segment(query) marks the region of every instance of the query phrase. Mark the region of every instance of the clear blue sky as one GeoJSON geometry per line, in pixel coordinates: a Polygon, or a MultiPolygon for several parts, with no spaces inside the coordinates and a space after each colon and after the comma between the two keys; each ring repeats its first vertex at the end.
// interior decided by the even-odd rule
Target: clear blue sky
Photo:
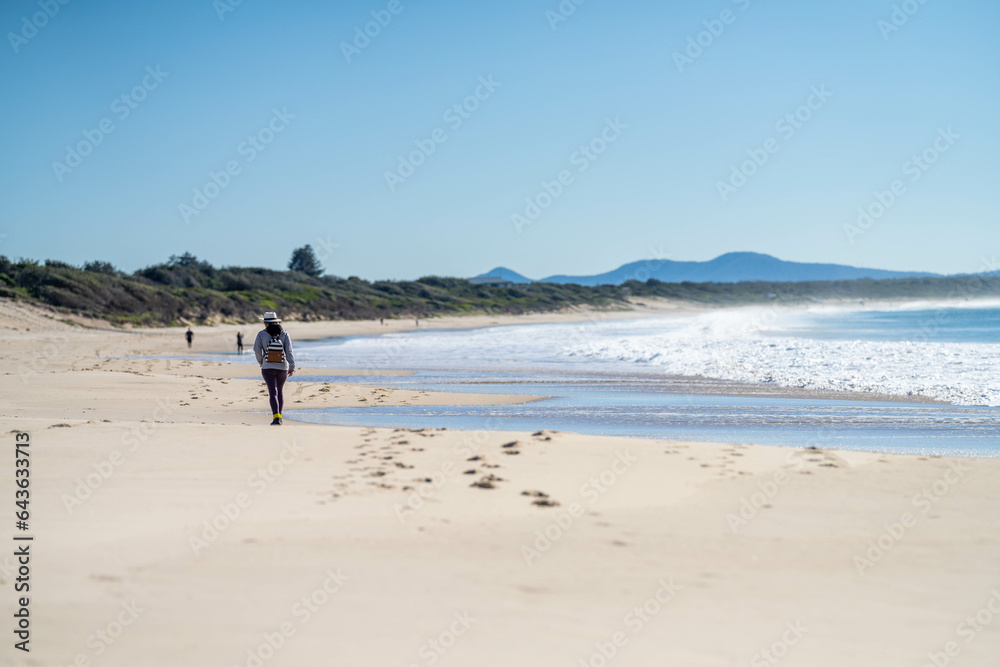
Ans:
{"type": "Polygon", "coordinates": [[[106,260],[130,271],[188,250],[214,263],[283,268],[293,248],[313,243],[330,273],[368,278],[412,278],[429,274],[469,276],[502,264],[531,276],[597,273],[640,258],[704,260],[728,251],[753,250],[787,259],[942,272],[976,271],[983,256],[1000,255],[1000,39],[1000,6],[993,0],[928,0],[896,30],[887,32],[895,3],[888,0],[687,2],[589,0],[552,27],[559,0],[454,1],[399,0],[400,12],[348,62],[341,50],[390,0],[344,2],[247,0],[218,16],[225,0],[116,3],[46,0],[59,11],[34,32],[25,26],[42,8],[37,1],[11,0],[0,9],[0,80],[5,94],[0,99],[0,255],[69,261],[106,260]],[[771,138],[778,150],[724,202],[717,184],[771,138]],[[905,188],[884,214],[850,242],[844,229],[898,178],[905,188]],[[445,140],[392,192],[385,175],[438,128],[445,140]],[[519,231],[511,219],[565,170],[572,179],[546,210],[519,231]],[[240,171],[187,223],[180,209],[231,161],[240,171]],[[52,166],[103,122],[114,127],[71,172],[52,166]],[[823,85],[831,94],[790,137],[776,125],[823,85]],[[959,135],[914,182],[905,163],[933,146],[939,130],[959,135]],[[706,20],[720,33],[680,72],[673,56],[706,29],[706,20]],[[491,76],[500,87],[485,89],[459,126],[448,112],[491,76]],[[616,140],[592,161],[576,151],[603,133],[616,140]],[[253,159],[249,135],[270,141],[253,159]],[[130,109],[117,99],[144,83],[130,109]],[[606,120],[616,118],[627,127],[606,132],[606,120]],[[726,9],[730,24],[711,24],[726,9]],[[167,73],[158,84],[146,68],[167,73]],[[295,118],[273,118],[275,108],[295,118]]]}

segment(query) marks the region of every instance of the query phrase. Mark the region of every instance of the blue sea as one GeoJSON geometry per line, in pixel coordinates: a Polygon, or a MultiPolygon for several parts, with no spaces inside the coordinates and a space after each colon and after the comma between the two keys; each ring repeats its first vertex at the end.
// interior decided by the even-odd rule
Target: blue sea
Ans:
{"type": "Polygon", "coordinates": [[[289,418],[318,423],[396,427],[445,427],[455,429],[525,430],[550,429],[596,434],[906,453],[996,456],[1000,451],[1000,308],[972,304],[894,308],[750,308],[715,310],[678,317],[615,320],[612,313],[583,323],[498,326],[475,329],[427,330],[297,343],[296,351],[300,366],[339,369],[338,373],[316,372],[293,380],[362,383],[381,387],[542,396],[539,400],[514,405],[394,407],[380,406],[288,411],[289,418]],[[413,371],[407,375],[385,376],[364,375],[365,369],[413,371]]]}

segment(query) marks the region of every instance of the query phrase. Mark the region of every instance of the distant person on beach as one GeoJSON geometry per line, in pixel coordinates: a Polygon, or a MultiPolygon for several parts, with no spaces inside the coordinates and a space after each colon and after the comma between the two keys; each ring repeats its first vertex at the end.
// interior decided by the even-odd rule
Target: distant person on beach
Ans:
{"type": "Polygon", "coordinates": [[[194,334],[190,327],[189,327],[185,334],[186,341],[189,348],[193,347],[192,346],[193,338],[194,334]]]}
{"type": "Polygon", "coordinates": [[[261,319],[266,327],[257,334],[253,349],[257,360],[261,367],[261,372],[268,389],[270,406],[273,414],[271,425],[282,425],[283,387],[286,380],[294,374],[295,366],[292,345],[287,332],[283,330],[280,319],[275,312],[266,312],[261,319]]]}
{"type": "Polygon", "coordinates": [[[416,317],[415,320],[415,327],[419,327],[419,321],[416,317]]]}
{"type": "Polygon", "coordinates": [[[243,349],[243,336],[242,332],[238,332],[236,340],[237,340],[237,347],[238,355],[242,355],[244,350],[243,349]]]}

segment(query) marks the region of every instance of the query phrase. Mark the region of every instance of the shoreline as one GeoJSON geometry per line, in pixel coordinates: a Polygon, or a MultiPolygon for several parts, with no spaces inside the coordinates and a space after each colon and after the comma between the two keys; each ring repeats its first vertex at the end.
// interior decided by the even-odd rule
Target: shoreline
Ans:
{"type": "MultiPolygon", "coordinates": [[[[588,323],[664,317],[680,317],[725,310],[757,310],[771,306],[700,307],[689,304],[646,299],[630,310],[613,310],[574,309],[566,312],[492,316],[482,315],[449,316],[422,321],[420,327],[411,326],[409,320],[390,320],[384,327],[374,320],[303,322],[294,322],[295,341],[315,341],[393,333],[448,329],[466,329],[546,323],[588,323]]],[[[50,337],[63,338],[70,332],[89,332],[99,339],[102,333],[124,335],[112,346],[123,356],[183,359],[227,355],[226,349],[234,347],[235,333],[258,325],[204,325],[191,328],[195,333],[194,346],[189,349],[183,346],[181,327],[164,327],[123,329],[112,327],[99,320],[88,320],[88,324],[68,326],[46,309],[0,298],[0,328],[11,329],[14,336],[21,334],[21,327],[11,326],[11,321],[31,322],[37,325],[60,328],[65,333],[41,332],[50,337]],[[175,348],[171,354],[164,355],[164,343],[175,348]]],[[[739,396],[765,396],[777,398],[857,401],[885,403],[960,405],[931,397],[855,391],[799,388],[761,382],[748,382],[701,376],[677,376],[660,374],[648,371],[629,373],[636,378],[661,378],[684,386],[686,392],[702,395],[739,396]]],[[[358,375],[381,376],[410,375],[416,371],[404,369],[375,369],[302,368],[299,375],[358,375]]],[[[821,304],[776,305],[781,309],[804,310],[817,306],[836,307],[846,310],[873,309],[876,305],[870,302],[863,308],[842,302],[827,301],[821,304]]],[[[494,395],[499,402],[518,402],[519,395],[494,395]]],[[[943,307],[962,307],[966,302],[934,302],[943,307]]],[[[618,375],[611,371],[587,371],[588,375],[618,375]]],[[[97,347],[97,355],[108,354],[108,347],[97,347]]],[[[893,302],[876,304],[883,308],[893,302]]],[[[237,377],[226,370],[226,377],[237,377]]],[[[924,300],[912,303],[931,304],[924,300]]],[[[542,396],[531,395],[530,401],[542,396]]],[[[244,353],[252,355],[252,348],[244,353]]]]}
{"type": "MultiPolygon", "coordinates": [[[[975,303],[967,300],[935,301],[924,300],[868,302],[862,306],[853,301],[829,300],[821,303],[699,307],[676,303],[642,303],[632,310],[598,311],[582,309],[571,312],[502,316],[486,316],[476,315],[436,318],[422,322],[419,328],[408,325],[406,321],[391,320],[384,328],[373,321],[293,323],[296,339],[302,341],[335,340],[339,338],[437,330],[457,330],[548,323],[579,323],[624,321],[635,319],[682,317],[718,312],[736,312],[761,313],[775,308],[789,312],[833,309],[845,312],[888,309],[894,312],[914,308],[962,308],[993,307],[1000,304],[999,300],[983,299],[975,303]]],[[[678,385],[687,385],[688,389],[669,393],[713,394],[723,396],[761,396],[794,399],[858,401],[885,403],[954,405],[959,407],[975,405],[927,395],[828,388],[801,387],[767,382],[698,375],[665,375],[648,369],[633,371],[578,371],[583,375],[626,375],[637,378],[661,378],[678,385]]],[[[389,371],[370,367],[351,369],[316,369],[314,374],[391,375],[411,374],[416,371],[398,369],[389,371]]],[[[225,356],[230,354],[221,349],[192,351],[192,356],[225,356]]],[[[217,340],[223,333],[214,325],[211,330],[217,340]]],[[[223,325],[235,333],[236,325],[223,325]]],[[[177,329],[156,329],[157,332],[169,332],[177,329]]],[[[560,371],[571,375],[577,371],[560,371]]]]}
{"type": "MultiPolygon", "coordinates": [[[[1000,299],[991,297],[942,299],[921,298],[882,300],[844,298],[789,302],[779,300],[751,304],[715,305],[648,297],[634,298],[629,299],[629,305],[618,308],[598,308],[586,306],[571,306],[557,311],[516,314],[491,314],[477,313],[435,316],[421,319],[419,327],[413,324],[415,318],[390,318],[382,325],[376,320],[342,320],[294,321],[295,327],[307,332],[296,339],[307,340],[431,329],[465,329],[538,323],[580,323],[691,315],[726,310],[762,310],[773,309],[799,311],[820,308],[848,311],[883,310],[896,311],[904,310],[1000,307],[1000,299]]],[[[0,297],[0,310],[32,311],[42,318],[86,329],[134,334],[151,334],[174,335],[186,325],[148,327],[116,326],[105,320],[61,311],[53,307],[0,297]]],[[[259,322],[190,325],[197,334],[230,333],[257,326],[259,322]]]]}
{"type": "MultiPolygon", "coordinates": [[[[260,380],[235,380],[246,368],[209,361],[127,357],[184,345],[180,333],[122,333],[85,329],[0,305],[0,318],[13,359],[0,384],[0,418],[6,431],[28,431],[32,441],[32,516],[40,539],[31,566],[46,583],[32,598],[33,627],[45,641],[8,661],[17,667],[98,659],[86,640],[118,619],[124,602],[142,611],[98,660],[107,667],[240,664],[286,621],[295,630],[271,664],[411,664],[423,646],[461,618],[473,619],[447,660],[484,666],[573,662],[622,628],[622,618],[669,588],[675,591],[628,650],[631,663],[744,664],[795,622],[808,629],[794,658],[813,667],[840,665],[848,642],[887,667],[912,665],[948,638],[957,622],[983,605],[996,583],[995,563],[1000,559],[999,460],[581,435],[567,432],[381,428],[287,423],[278,429],[267,426],[260,380]],[[317,590],[325,603],[303,623],[289,611],[317,590]]],[[[367,405],[459,405],[483,397],[321,382],[287,384],[287,407],[367,405]]],[[[962,656],[985,663],[1000,639],[1000,628],[988,629],[962,656]]],[[[0,495],[13,499],[11,456],[0,470],[0,495]]],[[[12,578],[13,556],[0,557],[0,580],[12,578]]],[[[14,614],[12,596],[4,596],[0,613],[14,614]]],[[[196,335],[195,348],[213,337],[196,335]]]]}

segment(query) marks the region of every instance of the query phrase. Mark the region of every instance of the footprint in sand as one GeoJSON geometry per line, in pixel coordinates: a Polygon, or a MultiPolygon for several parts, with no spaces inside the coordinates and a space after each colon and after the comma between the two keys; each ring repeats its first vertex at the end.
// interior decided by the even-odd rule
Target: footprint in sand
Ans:
{"type": "Polygon", "coordinates": [[[521,453],[517,448],[521,444],[517,441],[513,441],[501,445],[504,454],[509,455],[517,455],[521,453]]]}
{"type": "Polygon", "coordinates": [[[556,507],[560,505],[559,501],[552,500],[547,493],[537,490],[526,490],[521,493],[522,496],[528,496],[536,499],[532,501],[532,505],[543,507],[556,507]]]}
{"type": "Polygon", "coordinates": [[[470,486],[475,488],[490,489],[496,488],[495,482],[501,482],[506,480],[495,475],[489,474],[472,483],[470,486]]]}

